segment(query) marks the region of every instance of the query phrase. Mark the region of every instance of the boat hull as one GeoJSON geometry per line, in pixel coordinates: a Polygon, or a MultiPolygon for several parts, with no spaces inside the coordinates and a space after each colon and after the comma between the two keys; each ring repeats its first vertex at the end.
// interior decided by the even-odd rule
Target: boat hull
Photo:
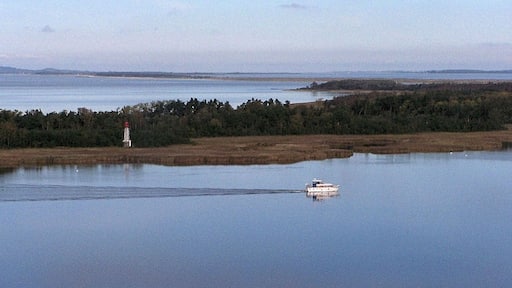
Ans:
{"type": "Polygon", "coordinates": [[[324,188],[308,187],[306,190],[306,196],[309,197],[328,197],[335,196],[339,195],[338,187],[324,188]]]}

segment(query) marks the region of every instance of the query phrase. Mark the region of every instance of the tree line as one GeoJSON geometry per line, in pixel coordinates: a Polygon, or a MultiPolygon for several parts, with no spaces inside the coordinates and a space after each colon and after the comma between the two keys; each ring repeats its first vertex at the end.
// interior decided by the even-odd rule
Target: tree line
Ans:
{"type": "Polygon", "coordinates": [[[462,80],[459,82],[442,81],[438,82],[423,82],[419,83],[411,82],[409,83],[397,80],[385,79],[345,79],[341,80],[333,80],[322,83],[313,82],[308,86],[298,90],[330,91],[337,90],[355,90],[378,91],[424,91],[422,92],[431,91],[447,91],[467,93],[497,91],[501,91],[512,92],[512,82],[508,81],[499,81],[495,82],[491,81],[485,82],[465,82],[462,80]]]}
{"type": "Polygon", "coordinates": [[[130,122],[132,142],[135,147],[154,147],[182,143],[189,143],[192,138],[199,137],[274,135],[339,134],[368,134],[409,133],[439,131],[461,132],[497,130],[512,122],[512,90],[483,87],[478,88],[465,86],[452,89],[435,88],[396,92],[377,91],[363,94],[356,94],[312,103],[292,104],[274,99],[263,100],[251,99],[235,108],[228,103],[216,100],[200,100],[193,98],[188,101],[172,100],[143,103],[108,112],[96,112],[83,107],[77,110],[47,113],[37,110],[23,112],[0,109],[0,148],[41,147],[97,147],[122,146],[123,122],[130,122]]]}

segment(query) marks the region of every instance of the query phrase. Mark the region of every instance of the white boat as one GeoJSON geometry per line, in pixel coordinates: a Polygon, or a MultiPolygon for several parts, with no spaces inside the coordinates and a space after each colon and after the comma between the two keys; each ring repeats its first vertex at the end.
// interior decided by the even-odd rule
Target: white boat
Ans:
{"type": "Polygon", "coordinates": [[[330,183],[325,183],[321,180],[316,178],[314,178],[311,184],[306,184],[306,196],[315,198],[320,197],[328,197],[335,196],[339,195],[339,185],[335,185],[330,183]]]}

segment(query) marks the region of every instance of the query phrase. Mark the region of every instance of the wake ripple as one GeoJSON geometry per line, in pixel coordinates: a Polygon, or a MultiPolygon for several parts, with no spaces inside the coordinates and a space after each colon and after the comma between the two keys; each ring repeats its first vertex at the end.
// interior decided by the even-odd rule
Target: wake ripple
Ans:
{"type": "Polygon", "coordinates": [[[31,201],[48,201],[71,200],[117,199],[140,198],[186,197],[189,196],[211,196],[234,195],[269,194],[303,193],[303,191],[297,190],[275,189],[245,189],[191,188],[170,188],[148,187],[116,187],[76,186],[46,185],[42,186],[34,185],[18,185],[14,184],[0,187],[0,202],[31,201]]]}

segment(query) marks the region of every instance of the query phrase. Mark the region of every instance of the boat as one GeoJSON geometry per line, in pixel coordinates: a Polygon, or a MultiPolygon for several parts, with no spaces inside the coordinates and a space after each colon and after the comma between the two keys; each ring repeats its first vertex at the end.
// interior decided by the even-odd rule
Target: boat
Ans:
{"type": "Polygon", "coordinates": [[[319,198],[335,196],[339,196],[339,185],[335,185],[330,183],[326,183],[319,179],[315,178],[314,177],[311,184],[306,184],[306,196],[309,197],[313,197],[314,199],[319,198]]]}

